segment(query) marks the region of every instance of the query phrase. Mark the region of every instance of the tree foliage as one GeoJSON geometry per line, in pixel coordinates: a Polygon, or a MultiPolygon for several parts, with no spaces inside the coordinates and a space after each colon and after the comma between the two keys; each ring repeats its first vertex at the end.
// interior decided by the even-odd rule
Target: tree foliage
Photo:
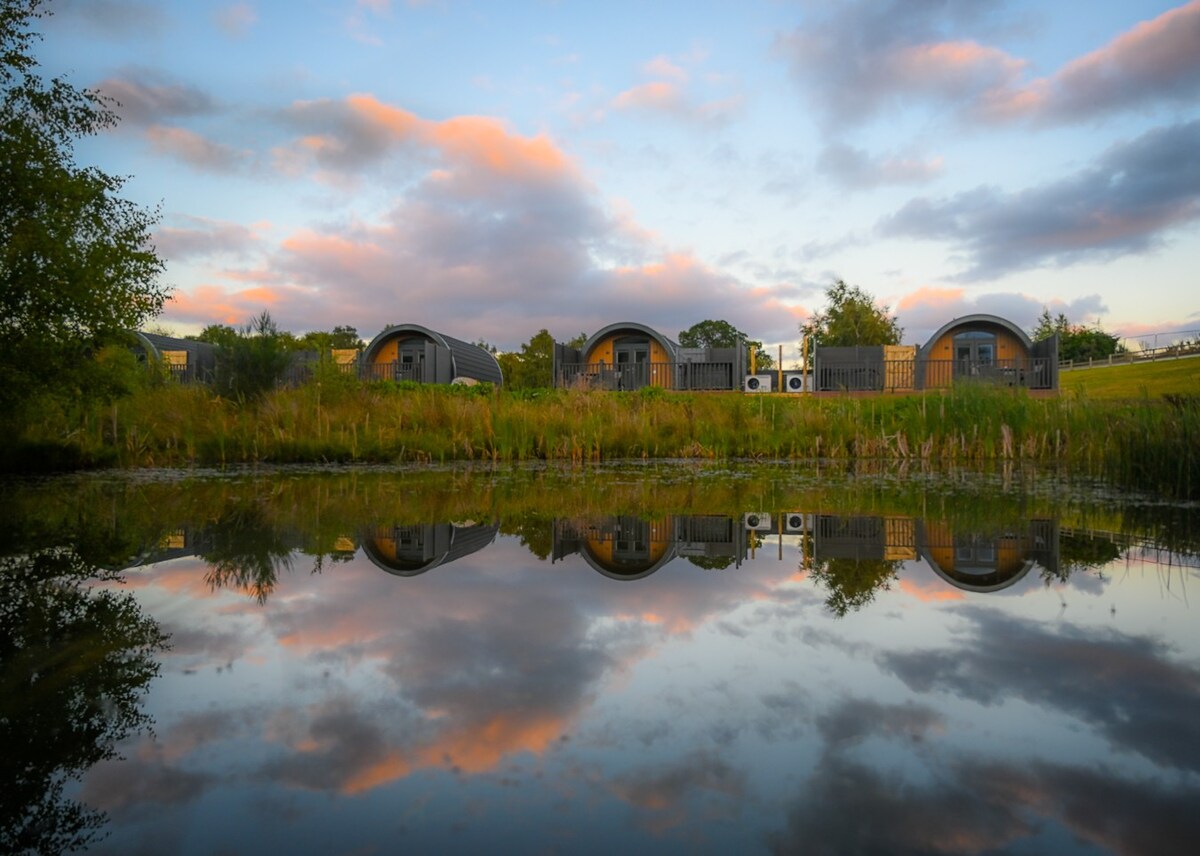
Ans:
{"type": "Polygon", "coordinates": [[[169,290],[158,282],[164,267],[150,243],[150,233],[158,215],[118,196],[125,179],[74,163],[74,141],[115,126],[117,119],[98,92],[77,88],[62,78],[41,79],[31,50],[39,35],[31,27],[45,14],[42,0],[0,0],[0,407],[20,401],[36,390],[57,389],[66,394],[87,394],[77,369],[98,347],[121,332],[136,329],[160,311],[169,290]]]}
{"type": "Polygon", "coordinates": [[[330,331],[311,331],[295,339],[297,349],[316,351],[326,355],[333,349],[346,350],[355,349],[360,350],[366,347],[355,327],[346,325],[336,326],[330,331]]]}
{"type": "Polygon", "coordinates": [[[839,279],[826,290],[827,305],[824,311],[816,313],[801,329],[812,346],[832,347],[894,345],[899,344],[903,331],[887,305],[878,306],[872,296],[858,286],[851,286],[839,279]]]}
{"type": "Polygon", "coordinates": [[[1105,332],[1098,327],[1089,327],[1085,325],[1071,323],[1065,314],[1060,313],[1054,318],[1045,307],[1030,337],[1035,341],[1042,341],[1054,335],[1059,335],[1058,358],[1063,361],[1070,360],[1074,361],[1103,358],[1119,353],[1124,353],[1126,349],[1120,344],[1117,336],[1105,332]]]}
{"type": "Polygon", "coordinates": [[[504,376],[505,386],[510,389],[527,389],[548,388],[552,386],[553,356],[555,340],[548,330],[542,329],[521,346],[520,352],[501,354],[497,358],[504,376]]]}
{"type": "Polygon", "coordinates": [[[243,401],[258,398],[278,385],[291,363],[293,349],[289,343],[290,335],[281,333],[268,313],[264,311],[238,332],[235,338],[221,346],[217,352],[216,371],[216,387],[220,394],[243,401]]]}
{"type": "Polygon", "coordinates": [[[735,348],[743,344],[749,353],[756,353],[756,369],[767,370],[774,368],[775,361],[762,347],[761,341],[748,339],[747,335],[725,320],[704,320],[679,333],[679,344],[686,348],[735,348]]]}

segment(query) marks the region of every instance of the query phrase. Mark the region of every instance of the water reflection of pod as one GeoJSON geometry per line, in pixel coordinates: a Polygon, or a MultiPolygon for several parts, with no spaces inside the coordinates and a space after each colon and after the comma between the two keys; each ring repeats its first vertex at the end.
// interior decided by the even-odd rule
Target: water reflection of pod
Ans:
{"type": "Polygon", "coordinates": [[[362,541],[363,551],[372,562],[390,574],[406,577],[416,576],[441,565],[447,564],[479,550],[493,542],[499,529],[499,524],[446,523],[382,526],[365,531],[362,541]]]}
{"type": "Polygon", "coordinates": [[[626,581],[644,579],[679,556],[705,567],[723,567],[729,564],[740,564],[746,553],[746,536],[740,522],[726,516],[676,516],[652,520],[631,516],[608,516],[590,520],[555,519],[553,558],[557,560],[571,554],[579,554],[590,567],[610,579],[626,581]]]}
{"type": "Polygon", "coordinates": [[[1025,528],[987,534],[952,532],[944,521],[918,521],[918,550],[921,556],[940,577],[955,587],[971,592],[995,592],[1010,587],[1024,577],[1035,564],[1052,565],[1057,537],[1056,524],[1049,520],[1032,520],[1025,528]]]}

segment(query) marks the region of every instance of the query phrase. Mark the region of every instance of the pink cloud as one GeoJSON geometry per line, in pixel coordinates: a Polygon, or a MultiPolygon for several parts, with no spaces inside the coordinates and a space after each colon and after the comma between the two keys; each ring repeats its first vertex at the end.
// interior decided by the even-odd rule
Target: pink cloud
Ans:
{"type": "Polygon", "coordinates": [[[1035,118],[1049,122],[1082,119],[1120,109],[1141,108],[1156,101],[1184,101],[1193,99],[1200,88],[1200,0],[1193,1],[1137,25],[1100,48],[1070,62],[1051,76],[1033,81],[1023,87],[1005,87],[989,93],[980,106],[981,115],[993,119],[1035,118]]]}
{"type": "Polygon", "coordinates": [[[156,125],[146,128],[145,135],[151,146],[157,152],[181,160],[198,169],[210,171],[225,172],[232,171],[247,160],[248,153],[239,151],[229,146],[211,141],[195,132],[184,128],[156,125]]]}
{"type": "Polygon", "coordinates": [[[677,84],[661,81],[639,84],[619,94],[613,100],[613,106],[619,109],[649,109],[673,112],[682,108],[682,95],[677,84]]]}

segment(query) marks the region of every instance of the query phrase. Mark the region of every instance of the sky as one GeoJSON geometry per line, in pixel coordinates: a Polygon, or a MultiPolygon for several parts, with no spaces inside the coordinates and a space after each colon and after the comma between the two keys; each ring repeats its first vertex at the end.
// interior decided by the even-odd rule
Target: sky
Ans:
{"type": "Polygon", "coordinates": [[[174,294],[156,324],[180,335],[217,323],[241,326],[266,309],[281,328],[299,333],[350,324],[368,341],[390,324],[417,323],[455,337],[513,351],[544,327],[561,341],[623,320],[646,324],[672,338],[702,319],[722,319],[794,359],[802,323],[825,306],[825,291],[837,278],[862,288],[897,316],[905,343],[921,344],[952,318],[986,311],[1031,331],[1043,309],[1151,345],[1154,333],[1200,328],[1200,2],[901,0],[830,2],[404,2],[400,0],[279,0],[252,2],[53,0],[38,52],[42,72],[113,97],[121,120],[114,129],[77,144],[77,160],[128,177],[122,195],[162,213],[153,238],[174,294]]]}

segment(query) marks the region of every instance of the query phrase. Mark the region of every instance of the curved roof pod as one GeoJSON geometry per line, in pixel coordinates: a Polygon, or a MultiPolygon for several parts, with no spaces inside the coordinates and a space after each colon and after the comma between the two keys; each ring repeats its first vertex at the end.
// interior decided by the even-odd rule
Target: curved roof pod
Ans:
{"type": "Polygon", "coordinates": [[[635,322],[619,322],[606,326],[589,337],[581,349],[584,361],[590,361],[590,353],[599,343],[616,334],[623,333],[641,333],[658,343],[664,350],[668,356],[670,362],[677,362],[679,358],[679,345],[648,326],[635,322]]]}
{"type": "Polygon", "coordinates": [[[980,593],[990,593],[1008,588],[1023,578],[1036,563],[1033,559],[1027,559],[1014,570],[1010,571],[995,570],[985,573],[957,570],[946,571],[930,556],[928,550],[923,547],[918,552],[937,575],[951,585],[962,590],[980,593]]]}
{"type": "Polygon", "coordinates": [[[586,563],[596,571],[604,576],[617,581],[629,581],[640,580],[653,574],[676,557],[674,548],[668,548],[659,557],[648,557],[641,561],[615,560],[597,555],[591,541],[582,546],[580,552],[586,563]]]}
{"type": "Polygon", "coordinates": [[[503,382],[502,372],[495,356],[480,346],[446,335],[417,324],[400,324],[387,327],[372,340],[363,353],[363,363],[371,364],[386,344],[394,339],[415,335],[449,351],[451,368],[450,381],[460,378],[467,378],[500,386],[503,382]]]}
{"type": "Polygon", "coordinates": [[[133,339],[149,361],[163,361],[165,352],[186,352],[187,362],[180,371],[183,378],[209,380],[215,372],[218,347],[210,343],[172,337],[132,330],[133,339]]]}
{"type": "Polygon", "coordinates": [[[457,523],[445,523],[384,527],[364,534],[361,540],[364,553],[375,565],[390,574],[405,577],[417,576],[433,568],[458,560],[491,544],[499,531],[499,524],[457,523]]]}
{"type": "Polygon", "coordinates": [[[1006,319],[994,315],[981,313],[969,315],[954,319],[946,324],[934,333],[921,348],[918,354],[918,358],[929,358],[932,347],[944,336],[949,332],[958,327],[975,329],[986,328],[999,329],[1009,332],[1017,339],[1027,352],[1033,347],[1033,343],[1022,329],[1006,319]]]}
{"type": "Polygon", "coordinates": [[[934,541],[942,542],[946,540],[946,532],[942,531],[939,538],[931,538],[931,531],[939,528],[937,524],[931,525],[921,520],[917,520],[917,551],[922,560],[942,579],[956,588],[967,591],[981,593],[990,593],[1008,588],[1024,577],[1036,563],[1035,559],[1028,555],[1028,548],[1023,539],[1010,536],[997,536],[990,542],[995,548],[996,560],[989,564],[973,564],[965,561],[960,565],[957,557],[947,555],[944,561],[934,555],[934,541]],[[997,546],[1003,541],[1009,542],[1007,546],[997,546]]]}

